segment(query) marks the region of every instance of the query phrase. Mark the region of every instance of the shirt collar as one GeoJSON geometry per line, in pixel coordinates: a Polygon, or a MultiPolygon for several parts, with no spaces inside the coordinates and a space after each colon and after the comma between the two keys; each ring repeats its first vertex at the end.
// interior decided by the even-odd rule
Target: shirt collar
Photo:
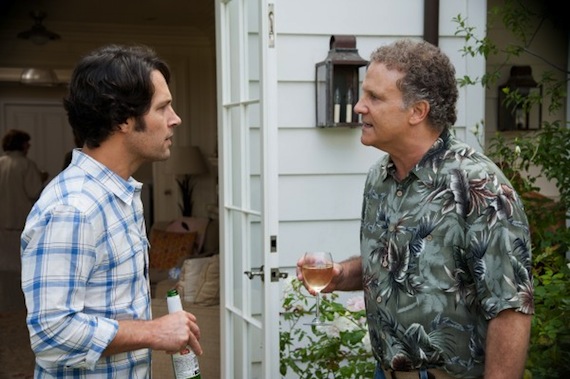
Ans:
{"type": "MultiPolygon", "coordinates": [[[[445,151],[449,150],[449,145],[452,138],[448,129],[445,129],[418,163],[411,171],[408,176],[413,175],[424,182],[429,182],[433,179],[433,174],[437,172],[441,163],[441,159],[444,155],[445,151]]],[[[389,176],[396,178],[396,168],[390,156],[387,159],[384,163],[380,174],[382,180],[386,180],[389,176]]]]}
{"type": "Polygon", "coordinates": [[[111,192],[125,203],[130,205],[133,200],[135,193],[140,193],[142,189],[142,183],[135,180],[132,176],[127,180],[125,180],[113,171],[98,161],[84,153],[79,149],[74,149],[72,155],[72,163],[78,166],[86,172],[90,176],[111,192]]]}

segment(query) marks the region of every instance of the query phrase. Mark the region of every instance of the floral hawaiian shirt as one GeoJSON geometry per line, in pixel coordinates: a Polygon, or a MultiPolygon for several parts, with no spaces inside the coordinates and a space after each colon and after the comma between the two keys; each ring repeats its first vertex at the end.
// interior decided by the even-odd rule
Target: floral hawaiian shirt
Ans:
{"type": "Polygon", "coordinates": [[[439,367],[459,378],[483,377],[487,323],[502,310],[511,308],[526,314],[534,314],[530,235],[528,223],[521,200],[499,168],[489,159],[444,131],[428,152],[403,181],[395,180],[395,168],[389,156],[382,157],[370,170],[365,184],[361,230],[361,251],[363,266],[363,281],[368,323],[374,354],[383,367],[398,370],[410,370],[426,367],[439,367]]]}

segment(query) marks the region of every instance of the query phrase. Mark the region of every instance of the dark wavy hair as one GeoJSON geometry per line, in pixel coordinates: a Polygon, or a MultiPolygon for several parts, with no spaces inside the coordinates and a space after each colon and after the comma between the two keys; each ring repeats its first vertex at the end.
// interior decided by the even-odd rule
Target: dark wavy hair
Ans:
{"type": "MultiPolygon", "coordinates": [[[[151,100],[155,90],[151,80],[151,71],[158,70],[163,76],[168,84],[170,80],[170,70],[167,64],[157,56],[153,49],[144,45],[128,46],[111,44],[97,49],[82,58],[75,68],[72,74],[67,95],[63,102],[74,134],[90,148],[96,148],[104,141],[123,123],[130,117],[134,117],[139,121],[150,108],[151,100]]],[[[144,123],[136,122],[139,128],[144,129],[144,123]]]]}
{"type": "Polygon", "coordinates": [[[2,139],[2,149],[7,152],[10,151],[24,151],[25,147],[25,144],[31,140],[31,136],[27,132],[15,129],[9,129],[5,134],[2,139]]]}
{"type": "Polygon", "coordinates": [[[457,81],[455,76],[456,72],[448,57],[437,47],[425,41],[415,41],[407,39],[401,39],[391,44],[377,48],[370,56],[370,61],[384,64],[388,69],[401,71],[405,75],[398,81],[397,85],[403,96],[404,106],[408,107],[418,101],[425,100],[431,105],[428,118],[432,125],[438,130],[452,127],[455,123],[457,118],[456,104],[458,97],[457,81]]]}

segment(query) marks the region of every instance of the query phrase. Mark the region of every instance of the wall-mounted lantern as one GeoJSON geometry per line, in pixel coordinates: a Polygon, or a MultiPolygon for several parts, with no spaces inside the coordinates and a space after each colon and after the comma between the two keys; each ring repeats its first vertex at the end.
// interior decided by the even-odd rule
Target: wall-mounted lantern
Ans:
{"type": "Polygon", "coordinates": [[[512,66],[510,72],[510,76],[506,83],[500,86],[498,90],[498,131],[536,130],[541,128],[542,118],[542,87],[532,78],[532,70],[530,66],[512,66]]]}
{"type": "Polygon", "coordinates": [[[325,60],[316,64],[316,119],[318,127],[354,127],[359,126],[358,115],[352,111],[359,98],[359,69],[369,63],[360,57],[356,48],[356,37],[351,35],[333,35],[330,39],[330,49],[325,60]]]}

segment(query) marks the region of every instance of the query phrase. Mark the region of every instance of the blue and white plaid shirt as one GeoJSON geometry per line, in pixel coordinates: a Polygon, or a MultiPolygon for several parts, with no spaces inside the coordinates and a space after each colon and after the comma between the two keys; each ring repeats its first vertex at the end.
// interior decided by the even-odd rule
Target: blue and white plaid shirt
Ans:
{"type": "Polygon", "coordinates": [[[148,348],[106,357],[100,356],[118,332],[118,320],[151,320],[148,272],[148,246],[141,199],[142,184],[131,178],[127,181],[79,150],[74,150],[71,165],[56,177],[46,188],[28,216],[22,238],[22,285],[28,311],[27,322],[33,350],[36,356],[35,378],[148,378],[150,374],[151,353],[148,348]]]}

